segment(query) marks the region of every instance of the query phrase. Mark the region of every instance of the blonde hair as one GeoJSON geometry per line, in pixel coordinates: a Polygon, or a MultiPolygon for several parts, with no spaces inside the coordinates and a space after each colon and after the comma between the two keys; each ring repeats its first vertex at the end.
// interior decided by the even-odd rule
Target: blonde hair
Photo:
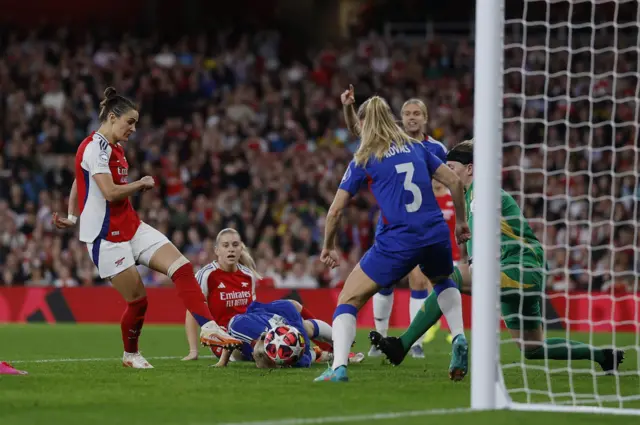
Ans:
{"type": "Polygon", "coordinates": [[[459,143],[450,150],[456,152],[473,153],[474,145],[474,139],[470,139],[459,143]]]}
{"type": "MultiPolygon", "coordinates": [[[[238,263],[250,269],[258,280],[263,278],[257,271],[256,264],[244,242],[240,242],[242,243],[242,250],[239,259],[238,263]]],[[[219,232],[216,238],[216,246],[218,245],[220,240],[223,235],[228,234],[236,234],[240,239],[240,234],[236,229],[230,228],[225,228],[219,232]]]]}
{"type": "Polygon", "coordinates": [[[364,167],[373,156],[380,161],[389,150],[393,144],[400,147],[419,142],[407,134],[402,128],[398,126],[387,102],[382,98],[378,96],[372,96],[359,107],[358,116],[362,122],[361,129],[361,142],[354,156],[355,163],[364,167]]]}
{"type": "Polygon", "coordinates": [[[417,98],[411,98],[404,102],[404,103],[401,109],[401,114],[404,112],[405,108],[409,105],[417,105],[423,114],[425,118],[426,121],[428,121],[428,110],[426,104],[421,100],[417,98]]]}

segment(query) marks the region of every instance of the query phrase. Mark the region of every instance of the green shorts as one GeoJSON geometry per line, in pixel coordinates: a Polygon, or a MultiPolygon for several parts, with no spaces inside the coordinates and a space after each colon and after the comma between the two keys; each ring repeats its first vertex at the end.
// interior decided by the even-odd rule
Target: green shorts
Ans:
{"type": "Polygon", "coordinates": [[[502,264],[501,281],[501,313],[506,325],[508,329],[519,330],[532,330],[536,329],[540,326],[542,317],[542,295],[544,290],[545,274],[543,270],[540,266],[536,267],[526,266],[524,268],[519,264],[502,264]]]}

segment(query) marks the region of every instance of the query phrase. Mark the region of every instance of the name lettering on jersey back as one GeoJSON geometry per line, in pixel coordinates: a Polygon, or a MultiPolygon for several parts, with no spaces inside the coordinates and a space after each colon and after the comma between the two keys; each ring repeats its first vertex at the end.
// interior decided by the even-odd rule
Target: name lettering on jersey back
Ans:
{"type": "Polygon", "coordinates": [[[403,153],[411,153],[411,152],[407,145],[401,146],[392,145],[385,155],[386,158],[389,158],[396,155],[396,154],[403,153]]]}

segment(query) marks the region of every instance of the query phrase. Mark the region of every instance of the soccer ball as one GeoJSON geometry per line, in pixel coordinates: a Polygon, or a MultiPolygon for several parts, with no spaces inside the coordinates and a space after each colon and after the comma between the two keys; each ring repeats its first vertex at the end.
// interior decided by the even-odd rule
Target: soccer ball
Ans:
{"type": "Polygon", "coordinates": [[[265,334],[264,345],[266,355],[278,365],[283,366],[294,364],[303,354],[305,347],[305,341],[303,335],[296,328],[286,325],[280,325],[271,329],[265,334]]]}

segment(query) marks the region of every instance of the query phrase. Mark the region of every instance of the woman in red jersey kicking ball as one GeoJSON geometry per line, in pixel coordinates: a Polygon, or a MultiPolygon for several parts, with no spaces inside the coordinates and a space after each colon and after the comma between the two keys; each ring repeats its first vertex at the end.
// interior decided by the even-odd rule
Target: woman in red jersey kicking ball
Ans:
{"type": "Polygon", "coordinates": [[[100,106],[100,128],[87,137],[80,145],[76,154],[75,179],[71,189],[67,219],[54,214],[54,224],[59,228],[68,228],[75,225],[80,211],[79,239],[87,244],[88,252],[98,269],[101,278],[109,279],[128,304],[121,320],[122,339],[124,344],[123,365],[127,367],[148,369],[153,367],[138,352],[138,342],[147,307],[146,292],[135,264],[142,264],[171,278],[175,285],[182,300],[201,328],[200,341],[206,345],[235,346],[241,343],[215,324],[193,273],[193,266],[163,234],[140,220],[129,200],[130,196],[138,192],[152,189],[155,184],[153,177],[146,176],[136,182],[128,183],[128,165],[122,145],[135,130],[139,116],[136,105],[110,87],[105,90],[105,97],[100,106]]]}

